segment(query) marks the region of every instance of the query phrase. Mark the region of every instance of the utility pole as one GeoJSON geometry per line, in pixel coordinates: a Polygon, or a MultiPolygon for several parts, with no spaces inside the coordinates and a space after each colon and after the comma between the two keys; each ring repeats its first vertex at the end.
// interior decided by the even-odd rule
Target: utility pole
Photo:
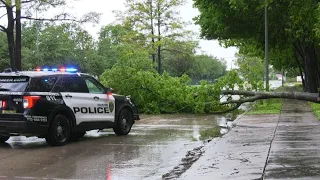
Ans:
{"type": "Polygon", "coordinates": [[[269,60],[268,43],[268,9],[267,0],[265,0],[265,73],[266,91],[269,91],[269,60]]]}

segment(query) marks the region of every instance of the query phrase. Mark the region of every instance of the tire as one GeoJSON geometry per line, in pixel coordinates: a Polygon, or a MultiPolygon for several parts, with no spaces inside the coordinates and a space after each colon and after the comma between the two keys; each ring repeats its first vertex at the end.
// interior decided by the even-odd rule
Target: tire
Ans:
{"type": "Polygon", "coordinates": [[[117,120],[117,123],[115,128],[113,128],[115,134],[120,136],[123,135],[127,135],[131,130],[131,128],[133,124],[133,115],[130,110],[126,109],[122,109],[117,120]]]}
{"type": "Polygon", "coordinates": [[[10,137],[11,136],[1,136],[0,134],[0,143],[3,143],[7,141],[10,137]]]}
{"type": "Polygon", "coordinates": [[[69,120],[63,115],[59,114],[60,115],[55,116],[49,128],[49,131],[46,137],[46,140],[49,145],[54,146],[62,146],[68,143],[70,138],[71,128],[69,120]]]}
{"type": "Polygon", "coordinates": [[[72,134],[71,132],[70,140],[72,141],[76,141],[83,137],[85,137],[83,136],[87,133],[85,132],[73,132],[72,134]]]}

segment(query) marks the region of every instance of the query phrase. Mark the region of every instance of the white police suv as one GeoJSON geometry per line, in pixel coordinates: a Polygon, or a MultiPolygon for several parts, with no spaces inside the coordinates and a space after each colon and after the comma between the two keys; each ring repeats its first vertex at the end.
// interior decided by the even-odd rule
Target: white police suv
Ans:
{"type": "Polygon", "coordinates": [[[4,142],[8,140],[10,136],[36,136],[40,138],[45,138],[48,143],[53,146],[59,146],[64,145],[71,140],[76,140],[84,136],[86,132],[90,130],[112,128],[117,135],[128,135],[135,120],[139,120],[138,111],[130,97],[118,95],[113,93],[111,88],[105,88],[101,83],[91,76],[83,73],[78,73],[76,69],[72,68],[60,68],[58,69],[38,69],[35,71],[30,71],[10,72],[0,73],[0,142],[4,142]]]}

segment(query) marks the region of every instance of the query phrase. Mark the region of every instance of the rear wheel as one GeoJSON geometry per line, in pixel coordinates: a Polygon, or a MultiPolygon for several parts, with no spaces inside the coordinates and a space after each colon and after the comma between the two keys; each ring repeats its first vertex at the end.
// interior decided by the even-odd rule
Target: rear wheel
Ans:
{"type": "Polygon", "coordinates": [[[70,140],[72,141],[76,141],[83,137],[84,137],[84,136],[86,132],[73,132],[72,134],[71,132],[70,140]]]}
{"type": "Polygon", "coordinates": [[[114,132],[118,135],[127,135],[130,131],[133,124],[133,116],[130,110],[126,109],[122,109],[119,116],[117,120],[117,124],[115,128],[113,128],[114,132]]]}
{"type": "Polygon", "coordinates": [[[70,138],[70,135],[71,129],[69,120],[63,115],[60,114],[56,116],[55,117],[52,122],[50,127],[49,128],[49,132],[46,137],[46,139],[47,143],[53,146],[61,146],[67,144],[70,138]]]}
{"type": "Polygon", "coordinates": [[[0,143],[3,143],[7,141],[10,137],[11,136],[4,136],[0,135],[0,143]]]}

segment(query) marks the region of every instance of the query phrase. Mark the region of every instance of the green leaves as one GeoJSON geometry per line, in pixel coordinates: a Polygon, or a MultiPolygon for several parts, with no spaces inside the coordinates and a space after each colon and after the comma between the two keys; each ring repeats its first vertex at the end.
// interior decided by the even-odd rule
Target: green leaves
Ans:
{"type": "Polygon", "coordinates": [[[233,89],[237,88],[242,89],[246,89],[243,85],[244,81],[240,79],[239,74],[235,71],[230,71],[227,75],[216,80],[215,85],[203,80],[199,86],[190,86],[191,80],[188,76],[184,74],[180,77],[173,77],[165,72],[160,76],[153,68],[152,62],[148,57],[147,51],[138,53],[132,53],[128,51],[122,51],[127,53],[122,55],[120,60],[109,70],[107,70],[99,77],[105,86],[111,87],[119,94],[130,95],[138,107],[141,113],[149,113],[153,114],[166,113],[208,113],[218,111],[227,107],[220,105],[220,93],[222,89],[233,89]]]}
{"type": "Polygon", "coordinates": [[[239,55],[237,61],[237,63],[239,67],[239,73],[249,85],[248,88],[248,90],[253,90],[257,91],[259,90],[263,90],[264,67],[263,60],[259,58],[254,57],[250,57],[242,55],[239,55]]]}

